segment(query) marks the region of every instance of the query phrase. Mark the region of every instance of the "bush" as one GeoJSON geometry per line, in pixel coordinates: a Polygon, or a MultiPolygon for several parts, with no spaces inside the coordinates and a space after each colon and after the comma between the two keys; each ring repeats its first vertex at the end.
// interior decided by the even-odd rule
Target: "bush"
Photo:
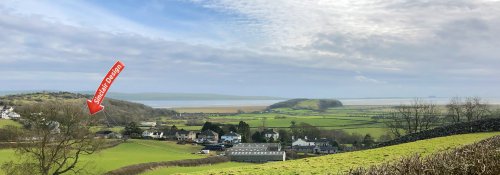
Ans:
{"type": "Polygon", "coordinates": [[[407,174],[419,174],[434,175],[443,174],[466,175],[473,174],[492,175],[496,175],[500,174],[500,151],[497,150],[500,148],[500,136],[495,136],[471,145],[456,149],[454,151],[434,154],[423,158],[419,155],[415,155],[410,157],[404,158],[397,162],[393,163],[388,163],[368,168],[361,168],[350,170],[349,174],[356,175],[375,175],[382,174],[386,175],[407,174]]]}

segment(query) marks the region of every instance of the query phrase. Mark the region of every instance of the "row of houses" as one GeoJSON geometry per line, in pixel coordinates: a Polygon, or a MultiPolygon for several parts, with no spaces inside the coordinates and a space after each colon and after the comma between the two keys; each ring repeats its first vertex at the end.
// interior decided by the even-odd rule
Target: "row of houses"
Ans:
{"type": "Polygon", "coordinates": [[[295,139],[296,138],[292,137],[293,142],[292,143],[292,150],[299,152],[305,153],[326,154],[330,154],[337,153],[338,151],[338,147],[334,146],[331,144],[333,140],[324,138],[316,139],[318,138],[312,139],[308,139],[306,135],[303,139],[299,138],[295,139]]]}
{"type": "MultiPolygon", "coordinates": [[[[211,130],[206,130],[201,132],[197,132],[185,130],[181,129],[182,130],[165,132],[159,131],[147,130],[142,133],[142,136],[145,138],[159,139],[174,140],[191,142],[204,143],[219,143],[219,134],[211,130]]],[[[223,136],[221,140],[225,142],[228,141],[232,143],[237,143],[241,142],[241,135],[232,132],[223,136]]]]}
{"type": "MultiPolygon", "coordinates": [[[[230,132],[223,135],[219,137],[219,134],[211,130],[207,130],[199,132],[185,130],[181,129],[182,130],[166,132],[151,130],[147,130],[142,133],[143,138],[162,139],[170,140],[187,141],[201,143],[215,143],[236,144],[241,143],[242,139],[241,135],[235,132],[230,132]]],[[[264,135],[267,139],[271,139],[278,140],[279,136],[279,133],[271,129],[264,131],[264,135]]]]}
{"type": "Polygon", "coordinates": [[[0,119],[19,119],[21,117],[18,113],[14,112],[14,108],[10,106],[6,106],[7,105],[3,106],[0,106],[0,119]]]}

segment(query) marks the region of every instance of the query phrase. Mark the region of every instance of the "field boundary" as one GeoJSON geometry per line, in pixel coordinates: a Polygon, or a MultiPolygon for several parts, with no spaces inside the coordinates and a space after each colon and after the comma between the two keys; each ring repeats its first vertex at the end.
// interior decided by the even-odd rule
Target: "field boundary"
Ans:
{"type": "Polygon", "coordinates": [[[192,159],[180,160],[160,162],[151,162],[132,165],[127,166],[114,170],[105,173],[105,175],[134,175],[142,173],[156,168],[165,167],[177,166],[184,167],[198,166],[201,165],[216,164],[225,162],[229,162],[228,158],[224,156],[218,156],[216,157],[210,157],[198,159],[192,159]]]}

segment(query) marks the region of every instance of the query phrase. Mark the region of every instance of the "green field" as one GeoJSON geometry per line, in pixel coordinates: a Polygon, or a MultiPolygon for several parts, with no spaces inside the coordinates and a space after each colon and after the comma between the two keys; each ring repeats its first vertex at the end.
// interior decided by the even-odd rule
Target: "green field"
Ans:
{"type": "Polygon", "coordinates": [[[160,168],[150,171],[144,173],[141,175],[165,175],[181,173],[189,173],[202,171],[214,169],[227,168],[231,168],[252,165],[251,163],[247,163],[229,162],[225,162],[227,163],[222,163],[218,164],[201,166],[191,167],[168,167],[160,168]]]}
{"type": "MultiPolygon", "coordinates": [[[[350,133],[357,133],[363,135],[370,134],[377,139],[387,132],[386,127],[382,120],[371,118],[374,116],[378,116],[387,112],[391,108],[388,106],[345,106],[343,107],[339,107],[331,108],[324,112],[320,112],[311,110],[296,110],[288,108],[278,108],[266,113],[250,113],[225,116],[210,116],[207,121],[218,123],[231,124],[236,124],[240,121],[244,121],[249,124],[251,128],[258,128],[264,125],[268,128],[283,129],[290,127],[292,121],[295,121],[297,124],[302,122],[307,123],[322,129],[340,129],[350,133]]],[[[167,125],[175,124],[178,128],[182,128],[188,130],[197,130],[201,129],[201,126],[185,126],[186,120],[179,120],[167,119],[167,125]]]]}
{"type": "Polygon", "coordinates": [[[21,124],[15,121],[11,120],[4,119],[0,119],[0,128],[1,128],[8,125],[19,126],[21,126],[21,124]]]}
{"type": "Polygon", "coordinates": [[[374,149],[336,154],[311,158],[302,159],[283,162],[276,162],[242,167],[234,168],[228,168],[220,170],[211,170],[200,172],[196,172],[196,174],[339,174],[347,171],[351,168],[362,166],[367,166],[397,159],[403,156],[411,155],[417,153],[425,155],[445,150],[449,150],[458,147],[476,142],[496,135],[500,135],[500,132],[495,132],[491,133],[482,133],[458,135],[436,138],[398,145],[374,149]]]}
{"type": "MultiPolygon", "coordinates": [[[[129,165],[130,165],[148,162],[167,161],[176,160],[202,158],[205,157],[204,155],[192,154],[191,153],[199,151],[200,146],[184,145],[179,145],[173,142],[146,140],[130,140],[126,143],[124,143],[112,148],[104,150],[96,154],[83,157],[81,166],[85,164],[87,169],[91,170],[92,173],[101,174],[105,172],[129,165]]],[[[0,164],[6,161],[15,159],[14,151],[11,149],[0,149],[0,164]]]]}

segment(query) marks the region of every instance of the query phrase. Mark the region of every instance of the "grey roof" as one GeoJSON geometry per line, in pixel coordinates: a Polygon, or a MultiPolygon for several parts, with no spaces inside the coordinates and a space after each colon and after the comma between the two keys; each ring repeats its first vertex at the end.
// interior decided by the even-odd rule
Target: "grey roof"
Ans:
{"type": "Polygon", "coordinates": [[[282,151],[264,151],[250,152],[240,151],[242,152],[238,151],[233,151],[235,152],[228,152],[228,155],[234,156],[237,155],[282,155],[286,152],[282,151]]]}
{"type": "Polygon", "coordinates": [[[241,136],[241,135],[237,133],[230,131],[232,132],[222,135],[225,136],[235,136],[236,137],[241,136]]]}
{"type": "Polygon", "coordinates": [[[178,131],[178,134],[181,135],[182,134],[183,135],[187,135],[191,133],[192,133],[192,131],[182,130],[182,129],[178,131]]]}
{"type": "Polygon", "coordinates": [[[107,130],[100,130],[102,131],[97,131],[96,134],[107,134],[105,135],[113,133],[113,131],[107,130]]]}
{"type": "Polygon", "coordinates": [[[200,134],[202,135],[211,136],[218,136],[218,133],[215,132],[211,130],[206,130],[204,132],[203,130],[200,134]]]}
{"type": "Polygon", "coordinates": [[[269,129],[262,132],[265,134],[278,134],[278,132],[277,132],[272,129],[269,129]]]}

